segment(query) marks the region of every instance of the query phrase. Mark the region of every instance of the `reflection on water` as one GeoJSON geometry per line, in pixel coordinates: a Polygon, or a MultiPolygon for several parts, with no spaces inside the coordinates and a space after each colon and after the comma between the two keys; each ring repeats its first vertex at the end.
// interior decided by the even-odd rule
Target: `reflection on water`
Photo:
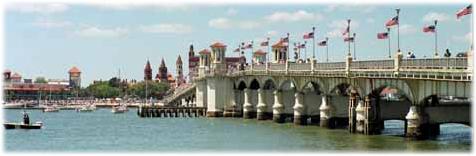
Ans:
{"type": "MultiPolygon", "coordinates": [[[[109,152],[128,151],[169,151],[173,152],[184,151],[235,151],[239,152],[258,151],[278,151],[295,152],[310,151],[314,152],[325,151],[453,151],[469,152],[471,147],[471,134],[472,128],[456,124],[447,124],[441,125],[441,135],[434,140],[416,141],[410,141],[398,136],[403,134],[403,121],[385,121],[386,128],[381,135],[368,136],[355,134],[349,134],[347,130],[343,129],[330,130],[313,125],[305,126],[296,126],[291,123],[277,124],[270,121],[258,121],[254,119],[208,118],[138,118],[134,109],[124,114],[112,114],[109,109],[100,109],[95,112],[89,113],[77,113],[73,111],[61,111],[57,113],[45,113],[35,110],[29,110],[32,121],[41,120],[46,124],[43,130],[5,130],[5,151],[105,151],[109,152]]],[[[9,121],[19,121],[21,117],[21,110],[5,110],[5,118],[9,121]]]]}

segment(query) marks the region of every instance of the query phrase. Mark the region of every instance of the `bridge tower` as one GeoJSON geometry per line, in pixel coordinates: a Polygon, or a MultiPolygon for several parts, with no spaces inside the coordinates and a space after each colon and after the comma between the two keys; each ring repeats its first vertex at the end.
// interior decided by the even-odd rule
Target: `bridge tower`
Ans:
{"type": "MultiPolygon", "coordinates": [[[[195,81],[196,87],[196,106],[199,107],[206,107],[207,105],[207,81],[208,80],[204,79],[200,81],[195,81]]],[[[204,77],[207,72],[208,72],[210,59],[210,53],[211,53],[208,49],[204,49],[199,52],[199,62],[198,73],[198,77],[204,77]]]]}

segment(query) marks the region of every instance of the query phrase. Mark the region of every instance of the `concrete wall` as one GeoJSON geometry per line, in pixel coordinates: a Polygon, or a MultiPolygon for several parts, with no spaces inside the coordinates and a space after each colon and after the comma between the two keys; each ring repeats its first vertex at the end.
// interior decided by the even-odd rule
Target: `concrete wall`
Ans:
{"type": "Polygon", "coordinates": [[[196,89],[196,103],[197,107],[203,107],[207,106],[207,92],[208,94],[206,80],[202,81],[197,82],[196,89]]]}

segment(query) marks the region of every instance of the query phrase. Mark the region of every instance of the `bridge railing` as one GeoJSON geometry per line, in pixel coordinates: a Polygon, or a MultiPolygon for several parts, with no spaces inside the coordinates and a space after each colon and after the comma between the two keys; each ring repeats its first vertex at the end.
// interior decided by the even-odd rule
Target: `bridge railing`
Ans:
{"type": "Polygon", "coordinates": [[[352,69],[394,69],[395,67],[394,60],[367,60],[363,61],[355,61],[351,62],[350,67],[352,69]]]}
{"type": "Polygon", "coordinates": [[[328,63],[316,63],[314,69],[317,70],[344,70],[346,67],[346,62],[330,62],[328,63]]]}
{"type": "Polygon", "coordinates": [[[400,66],[401,69],[467,69],[468,65],[468,63],[467,58],[429,58],[425,59],[403,59],[400,66]]]}
{"type": "Polygon", "coordinates": [[[292,71],[310,71],[312,67],[311,68],[311,63],[290,63],[289,66],[289,70],[292,71]]]}
{"type": "Polygon", "coordinates": [[[278,64],[272,63],[274,64],[269,64],[269,70],[272,71],[284,71],[286,69],[285,64],[278,64]]]}
{"type": "Polygon", "coordinates": [[[257,64],[253,66],[253,70],[260,71],[265,71],[266,69],[266,64],[257,64]]]}

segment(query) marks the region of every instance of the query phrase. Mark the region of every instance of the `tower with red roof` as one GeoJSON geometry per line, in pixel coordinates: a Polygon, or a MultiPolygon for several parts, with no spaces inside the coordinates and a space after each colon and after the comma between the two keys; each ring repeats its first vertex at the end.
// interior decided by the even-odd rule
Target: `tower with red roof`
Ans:
{"type": "Polygon", "coordinates": [[[81,71],[76,67],[74,66],[68,71],[69,75],[69,86],[73,88],[80,88],[81,86],[81,71]]]}

